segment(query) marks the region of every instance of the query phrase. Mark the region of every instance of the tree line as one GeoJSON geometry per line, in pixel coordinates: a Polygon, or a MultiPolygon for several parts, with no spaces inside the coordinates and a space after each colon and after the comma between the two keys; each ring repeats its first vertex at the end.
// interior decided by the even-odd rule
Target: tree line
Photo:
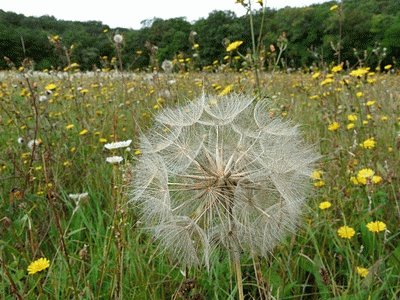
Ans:
{"type": "MultiPolygon", "coordinates": [[[[164,60],[174,60],[183,64],[190,62],[191,66],[196,69],[224,63],[228,59],[226,48],[229,43],[237,40],[244,41],[238,50],[242,55],[242,62],[237,68],[243,67],[243,59],[252,52],[252,39],[249,14],[239,17],[230,11],[213,11],[208,16],[191,23],[182,17],[165,20],[158,18],[143,21],[141,29],[110,28],[101,22],[96,21],[82,22],[58,20],[52,16],[30,17],[0,10],[0,69],[6,69],[13,65],[18,67],[25,58],[31,58],[37,70],[66,67],[72,63],[78,63],[81,70],[90,70],[94,68],[112,68],[118,54],[125,70],[142,70],[159,67],[164,60]],[[113,39],[114,34],[122,34],[123,40],[120,48],[116,49],[113,39]]],[[[282,68],[295,68],[335,64],[346,61],[349,66],[364,64],[374,67],[389,64],[397,65],[400,53],[400,0],[363,0],[361,6],[359,0],[344,0],[340,3],[333,1],[299,8],[265,9],[252,10],[252,15],[257,53],[263,66],[272,65],[282,68]]]]}

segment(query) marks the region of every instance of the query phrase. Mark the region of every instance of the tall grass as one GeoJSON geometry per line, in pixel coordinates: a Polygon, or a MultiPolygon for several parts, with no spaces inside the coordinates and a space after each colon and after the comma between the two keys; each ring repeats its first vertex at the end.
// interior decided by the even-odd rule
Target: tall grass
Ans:
{"type": "MultiPolygon", "coordinates": [[[[129,166],[135,162],[140,154],[138,135],[151,124],[154,113],[172,104],[188,101],[202,93],[219,94],[223,88],[232,85],[231,90],[251,95],[256,77],[250,72],[160,74],[124,74],[123,82],[118,72],[83,73],[74,70],[67,73],[36,73],[11,71],[0,73],[0,264],[0,293],[3,299],[66,299],[70,298],[95,299],[235,299],[237,295],[233,266],[223,252],[215,258],[208,273],[202,267],[183,271],[177,262],[158,250],[159,245],[143,232],[135,210],[126,204],[131,175],[129,166]],[[112,154],[103,147],[105,142],[119,141],[133,139],[132,148],[116,153],[124,157],[124,162],[116,166],[106,163],[105,158],[112,154]],[[29,276],[26,267],[40,256],[50,259],[50,268],[29,276]],[[67,195],[88,192],[88,197],[76,202],[67,195]],[[26,144],[35,137],[40,142],[31,150],[26,144]]],[[[400,100],[399,75],[382,73],[356,78],[342,71],[332,74],[332,83],[324,83],[325,74],[260,74],[261,95],[269,95],[271,109],[265,113],[293,120],[299,124],[307,140],[318,147],[323,156],[318,169],[321,173],[320,179],[310,179],[315,183],[302,224],[296,233],[274,249],[267,260],[242,256],[244,293],[247,298],[304,299],[396,299],[400,292],[399,194],[400,100]],[[379,183],[355,184],[349,179],[363,168],[370,168],[383,180],[379,183]],[[384,222],[388,230],[375,233],[369,231],[365,224],[376,220],[384,222]],[[341,238],[336,231],[343,225],[353,227],[356,233],[349,239],[341,238]],[[375,148],[366,149],[359,145],[372,136],[376,142],[375,148]],[[366,278],[357,273],[357,266],[369,269],[366,278]],[[318,204],[328,200],[333,206],[322,210],[318,204]],[[328,125],[336,121],[340,126],[336,131],[328,130],[328,125]],[[351,113],[358,117],[354,123],[347,120],[351,113]],[[347,130],[349,122],[355,127],[347,130]]]]}

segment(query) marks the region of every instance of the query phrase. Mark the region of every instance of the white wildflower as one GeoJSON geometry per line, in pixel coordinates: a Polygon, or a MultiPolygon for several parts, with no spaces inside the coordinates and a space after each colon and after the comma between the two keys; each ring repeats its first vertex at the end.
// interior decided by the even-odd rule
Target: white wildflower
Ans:
{"type": "Polygon", "coordinates": [[[79,200],[84,199],[88,197],[88,193],[86,192],[82,193],[74,194],[69,194],[68,197],[73,200],[79,200]]]}
{"type": "Polygon", "coordinates": [[[28,148],[32,149],[34,144],[35,144],[36,147],[40,145],[41,144],[41,140],[36,139],[34,140],[30,140],[27,144],[28,148]]]}
{"type": "Polygon", "coordinates": [[[110,156],[112,157],[108,157],[106,158],[106,162],[107,162],[111,164],[115,164],[119,163],[123,161],[123,157],[119,156],[110,156]]]}
{"type": "Polygon", "coordinates": [[[47,96],[45,95],[40,95],[39,98],[39,102],[44,102],[48,100],[47,96]]]}
{"type": "Polygon", "coordinates": [[[104,147],[109,150],[117,149],[122,148],[128,147],[131,144],[132,140],[125,140],[127,141],[114,142],[105,144],[104,147]]]}

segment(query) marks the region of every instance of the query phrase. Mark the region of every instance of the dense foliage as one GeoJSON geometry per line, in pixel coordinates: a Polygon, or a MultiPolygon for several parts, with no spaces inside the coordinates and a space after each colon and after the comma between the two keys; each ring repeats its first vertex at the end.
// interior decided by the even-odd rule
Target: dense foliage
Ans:
{"type": "MultiPolygon", "coordinates": [[[[52,16],[30,17],[0,10],[0,47],[2,56],[9,57],[18,66],[26,56],[34,60],[37,70],[69,65],[67,61],[63,60],[58,50],[68,50],[72,62],[80,63],[81,69],[89,69],[112,66],[111,60],[116,54],[112,42],[112,35],[118,32],[125,37],[121,53],[125,69],[143,69],[149,66],[158,67],[164,59],[194,59],[193,67],[198,68],[211,64],[216,60],[221,62],[226,54],[225,47],[229,41],[244,40],[241,50],[243,55],[251,48],[251,37],[249,23],[249,15],[238,17],[230,11],[214,11],[206,18],[200,19],[191,24],[182,17],[167,20],[157,19],[143,21],[143,27],[137,31],[120,28],[112,29],[98,21],[77,22],[58,20],[52,16]],[[49,42],[49,36],[59,36],[63,46],[58,48],[49,42]],[[189,34],[196,31],[197,35],[189,34]]],[[[255,36],[260,42],[259,50],[265,57],[265,65],[274,54],[270,50],[270,44],[279,47],[279,39],[284,32],[287,41],[287,47],[278,66],[285,67],[304,67],[313,64],[328,64],[338,61],[348,61],[350,66],[363,61],[374,67],[380,64],[395,64],[400,55],[400,0],[365,0],[360,7],[358,0],[344,0],[342,6],[336,10],[329,9],[337,2],[331,2],[299,8],[288,7],[278,10],[260,10],[254,13],[255,36]]],[[[7,68],[7,61],[1,59],[0,68],[7,68]]]]}

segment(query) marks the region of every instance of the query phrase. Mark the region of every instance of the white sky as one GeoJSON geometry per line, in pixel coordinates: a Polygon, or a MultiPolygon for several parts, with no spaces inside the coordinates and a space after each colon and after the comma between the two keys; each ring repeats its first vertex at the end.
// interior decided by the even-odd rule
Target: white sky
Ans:
{"type": "MultiPolygon", "coordinates": [[[[229,10],[233,11],[238,15],[244,15],[245,9],[240,5],[235,3],[235,0],[130,0],[113,0],[109,1],[91,0],[0,0],[0,9],[7,11],[11,11],[29,16],[37,16],[48,15],[56,17],[57,19],[70,20],[87,21],[91,20],[100,21],[111,27],[121,27],[139,29],[141,26],[140,21],[147,19],[151,19],[155,17],[166,19],[177,17],[184,17],[191,22],[203,17],[207,17],[210,12],[214,10],[229,10]]],[[[329,0],[264,0],[268,7],[273,8],[281,8],[287,6],[304,6],[316,3],[326,2],[329,0]]],[[[254,7],[258,7],[258,3],[254,3],[254,7]]]]}

